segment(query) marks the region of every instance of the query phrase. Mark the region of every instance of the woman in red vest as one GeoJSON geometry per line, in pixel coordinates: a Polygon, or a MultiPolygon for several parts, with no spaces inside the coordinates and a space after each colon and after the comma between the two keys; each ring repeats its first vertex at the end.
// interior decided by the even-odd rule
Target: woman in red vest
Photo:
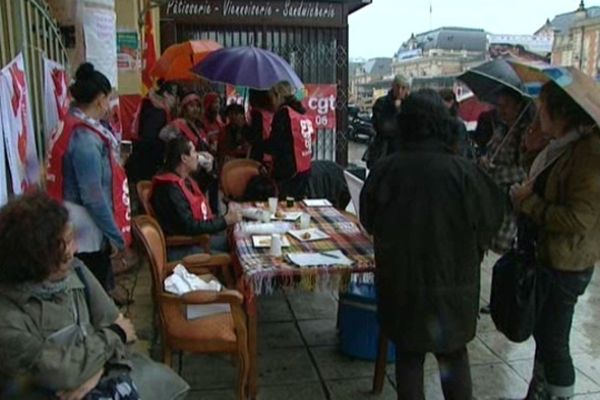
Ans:
{"type": "MultiPolygon", "coordinates": [[[[230,211],[223,217],[213,215],[211,208],[203,193],[190,175],[198,169],[198,154],[192,142],[184,137],[180,136],[168,142],[166,154],[164,171],[154,177],[151,198],[151,202],[155,212],[157,219],[163,230],[168,235],[190,235],[211,234],[211,249],[218,251],[228,251],[227,241],[224,232],[227,227],[241,221],[241,214],[236,211],[230,211]]],[[[168,260],[182,259],[185,255],[201,252],[201,248],[197,246],[172,247],[168,249],[168,260]]]]}
{"type": "Polygon", "coordinates": [[[208,151],[209,149],[207,138],[200,121],[202,108],[201,103],[201,97],[194,93],[190,93],[183,97],[180,105],[181,115],[179,118],[175,119],[162,129],[159,135],[162,140],[167,142],[176,137],[182,135],[189,139],[195,146],[197,151],[208,151]]]}
{"type": "Polygon", "coordinates": [[[280,82],[271,89],[272,100],[277,109],[273,119],[270,139],[265,144],[265,152],[271,155],[273,164],[272,171],[272,177],[277,182],[280,198],[291,197],[301,199],[308,195],[308,189],[311,172],[312,154],[312,148],[316,133],[311,119],[304,115],[306,111],[300,102],[294,96],[294,89],[289,82],[280,82]]]}
{"type": "Polygon", "coordinates": [[[74,83],[70,86],[70,93],[74,101],[71,108],[51,138],[47,175],[47,189],[50,196],[64,203],[69,212],[70,220],[74,227],[78,251],[76,256],[82,260],[94,274],[109,294],[114,287],[114,278],[110,258],[111,254],[122,258],[123,252],[130,239],[130,216],[128,183],[123,169],[118,161],[119,142],[101,121],[107,116],[110,108],[109,98],[112,91],[111,84],[103,74],[95,70],[92,64],[84,63],[77,70],[74,83]]]}
{"type": "Polygon", "coordinates": [[[204,113],[202,121],[212,153],[216,156],[218,138],[219,134],[224,126],[224,124],[221,118],[220,113],[221,107],[220,98],[218,94],[214,92],[209,92],[204,97],[204,113]]]}

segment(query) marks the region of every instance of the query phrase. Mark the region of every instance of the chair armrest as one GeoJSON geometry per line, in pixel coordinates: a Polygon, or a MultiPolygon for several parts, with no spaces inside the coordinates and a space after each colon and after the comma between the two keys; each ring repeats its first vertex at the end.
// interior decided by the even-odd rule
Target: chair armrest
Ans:
{"type": "Polygon", "coordinates": [[[187,256],[182,259],[182,262],[186,268],[190,269],[199,268],[222,267],[230,265],[231,261],[231,257],[227,254],[214,254],[210,255],[208,254],[201,253],[197,254],[194,254],[187,256]]]}
{"type": "Polygon", "coordinates": [[[171,303],[175,302],[184,305],[195,305],[208,304],[223,303],[233,305],[241,305],[243,302],[243,297],[240,292],[233,290],[226,290],[222,291],[192,291],[181,296],[177,296],[169,293],[160,293],[160,299],[171,303]]]}
{"type": "Polygon", "coordinates": [[[206,234],[202,234],[204,235],[190,236],[179,235],[167,236],[165,239],[167,247],[172,247],[193,245],[197,245],[201,246],[206,253],[210,253],[210,236],[206,234]]]}

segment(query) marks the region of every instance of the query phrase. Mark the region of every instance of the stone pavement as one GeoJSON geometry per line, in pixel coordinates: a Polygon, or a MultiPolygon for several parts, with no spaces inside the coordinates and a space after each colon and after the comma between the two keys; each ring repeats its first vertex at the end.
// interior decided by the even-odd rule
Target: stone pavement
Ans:
{"type": "MultiPolygon", "coordinates": [[[[388,365],[384,392],[378,396],[369,394],[375,363],[348,358],[337,350],[336,318],[337,308],[336,293],[311,294],[306,292],[261,297],[259,303],[259,400],[332,399],[396,399],[393,364],[388,365]]],[[[489,316],[485,315],[480,318],[476,337],[469,345],[474,394],[478,400],[504,397],[517,398],[524,396],[533,365],[534,345],[532,339],[523,344],[512,344],[496,331],[489,316]]],[[[597,271],[586,294],[581,297],[576,309],[571,344],[574,361],[577,371],[576,400],[600,400],[600,273],[597,271]]],[[[235,367],[228,356],[205,356],[185,355],[182,374],[194,389],[188,398],[195,400],[234,400],[235,367]]],[[[141,350],[148,351],[152,332],[152,302],[150,297],[151,279],[146,265],[142,263],[134,293],[135,301],[129,311],[141,339],[137,346],[141,350]]],[[[443,399],[435,359],[428,355],[425,366],[426,400],[443,399]]],[[[489,297],[493,257],[487,257],[482,268],[482,305],[489,297]]],[[[177,356],[173,365],[177,369],[177,356]]]]}

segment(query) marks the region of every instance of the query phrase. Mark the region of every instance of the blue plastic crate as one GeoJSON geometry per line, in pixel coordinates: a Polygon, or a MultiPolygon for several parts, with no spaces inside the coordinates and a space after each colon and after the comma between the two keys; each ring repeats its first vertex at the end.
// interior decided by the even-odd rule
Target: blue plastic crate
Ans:
{"type": "MultiPolygon", "coordinates": [[[[370,360],[375,360],[377,356],[378,340],[380,331],[377,316],[376,294],[374,285],[370,283],[352,283],[349,287],[349,291],[340,295],[338,317],[340,336],[340,351],[349,356],[361,359],[370,360]]],[[[395,361],[395,346],[390,342],[388,346],[387,361],[391,362],[395,361]]]]}

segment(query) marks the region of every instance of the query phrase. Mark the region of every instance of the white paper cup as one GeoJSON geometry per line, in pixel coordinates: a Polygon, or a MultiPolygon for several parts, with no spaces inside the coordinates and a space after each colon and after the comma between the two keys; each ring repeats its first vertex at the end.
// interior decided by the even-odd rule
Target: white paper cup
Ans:
{"type": "Polygon", "coordinates": [[[263,223],[267,223],[270,222],[272,213],[268,210],[262,210],[261,215],[261,220],[263,223]]]}
{"type": "Polygon", "coordinates": [[[303,229],[308,229],[310,225],[310,215],[307,213],[302,213],[300,217],[300,228],[303,229]]]}
{"type": "Polygon", "coordinates": [[[276,257],[280,257],[282,254],[282,244],[281,235],[279,234],[272,234],[271,236],[271,240],[270,255],[276,257]]]}
{"type": "Polygon", "coordinates": [[[278,204],[278,198],[276,197],[269,197],[268,200],[269,209],[272,214],[274,214],[277,212],[278,204]]]}

